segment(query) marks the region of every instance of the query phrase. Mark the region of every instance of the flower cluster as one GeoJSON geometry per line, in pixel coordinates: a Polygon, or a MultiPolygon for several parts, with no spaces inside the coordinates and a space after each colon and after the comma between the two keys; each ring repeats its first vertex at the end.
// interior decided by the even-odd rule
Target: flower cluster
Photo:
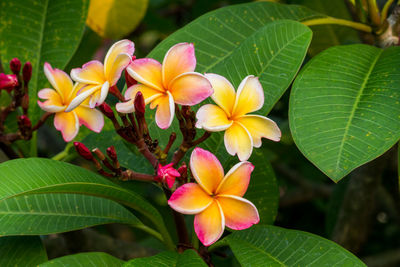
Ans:
{"type": "MultiPolygon", "coordinates": [[[[94,163],[99,173],[108,177],[118,177],[122,180],[136,180],[157,182],[172,194],[168,202],[171,208],[180,213],[187,214],[195,214],[194,227],[198,238],[206,247],[220,238],[226,226],[235,230],[245,229],[259,222],[259,216],[256,207],[243,197],[247,189],[254,166],[248,160],[252,153],[253,147],[261,147],[263,137],[278,142],[282,134],[275,122],[261,115],[249,114],[261,109],[264,103],[264,91],[257,77],[250,75],[244,78],[236,92],[232,84],[224,77],[213,73],[202,74],[195,72],[196,64],[194,45],[189,43],[179,43],[170,48],[161,63],[151,58],[136,59],[133,55],[135,46],[131,41],[123,40],[114,44],[108,52],[103,63],[95,60],[71,71],[71,78],[61,70],[52,68],[47,62],[44,67],[45,74],[54,89],[41,89],[38,94],[45,102],[38,101],[39,106],[44,110],[55,114],[54,122],[55,128],[61,131],[65,141],[71,141],[77,134],[81,124],[96,132],[100,132],[104,124],[103,114],[112,121],[117,133],[126,140],[136,145],[141,153],[152,165],[155,171],[154,175],[137,173],[132,170],[123,170],[118,162],[114,148],[110,147],[107,151],[108,158],[97,148],[91,151],[82,144],[76,142],[75,146],[79,154],[94,163]],[[240,161],[226,174],[217,158],[210,152],[197,147],[191,154],[190,169],[196,183],[192,183],[187,175],[187,169],[184,162],[179,169],[175,168],[189,149],[196,146],[209,137],[211,132],[224,131],[224,141],[227,152],[232,155],[237,155],[240,161]],[[174,154],[171,162],[166,164],[167,155],[177,135],[172,133],[169,141],[163,151],[156,140],[152,140],[146,124],[145,107],[148,103],[151,109],[156,109],[155,122],[160,129],[168,129],[176,116],[183,136],[182,144],[174,154]],[[117,119],[112,108],[105,103],[109,91],[121,101],[114,106],[121,120],[117,119]],[[124,70],[127,87],[123,97],[116,85],[124,70]],[[200,103],[210,97],[216,104],[206,104],[199,108],[197,114],[189,108],[200,103]],[[195,140],[196,128],[205,130],[204,135],[195,140]],[[111,172],[104,171],[102,164],[111,172]]],[[[7,82],[12,83],[14,78],[9,76],[7,82]]]]}

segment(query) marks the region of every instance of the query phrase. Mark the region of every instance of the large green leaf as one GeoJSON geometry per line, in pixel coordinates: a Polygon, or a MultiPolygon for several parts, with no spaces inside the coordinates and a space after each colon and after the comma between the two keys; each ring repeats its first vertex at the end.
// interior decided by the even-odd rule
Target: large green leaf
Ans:
{"type": "Polygon", "coordinates": [[[3,200],[0,203],[0,236],[15,235],[42,235],[70,231],[107,223],[123,223],[135,226],[143,225],[134,215],[121,205],[113,201],[102,198],[90,196],[74,194],[40,194],[38,195],[23,195],[3,200]]]}
{"type": "Polygon", "coordinates": [[[51,267],[55,266],[60,267],[85,266],[108,267],[112,266],[113,267],[118,267],[123,265],[124,263],[123,261],[108,254],[100,252],[90,252],[86,253],[81,253],[73,255],[70,255],[54,259],[50,261],[43,263],[38,266],[43,267],[51,267]]]}
{"type": "Polygon", "coordinates": [[[164,238],[169,238],[164,242],[172,244],[168,233],[163,222],[163,218],[157,210],[137,193],[126,189],[94,173],[84,169],[67,163],[54,161],[46,159],[32,158],[13,160],[0,164],[0,203],[7,200],[18,196],[42,193],[66,193],[90,195],[109,199],[120,203],[138,211],[150,219],[162,234],[164,238]]]}
{"type": "Polygon", "coordinates": [[[295,230],[289,230],[274,226],[254,226],[247,230],[237,231],[222,240],[221,244],[228,244],[231,248],[235,256],[242,266],[312,266],[349,266],[347,267],[367,266],[352,254],[333,242],[312,234],[295,230]]]}
{"type": "Polygon", "coordinates": [[[379,156],[396,143],[400,136],[400,71],[398,67],[400,63],[400,47],[394,47],[384,50],[366,45],[350,45],[330,48],[312,59],[303,69],[296,79],[291,92],[289,113],[290,125],[294,141],[305,156],[334,181],[339,180],[357,167],[379,156]]]}
{"type": "Polygon", "coordinates": [[[37,91],[45,87],[47,82],[43,72],[43,66],[46,61],[51,63],[53,67],[63,69],[73,55],[79,44],[84,30],[87,12],[88,0],[67,0],[63,1],[51,0],[38,1],[34,0],[16,1],[0,0],[0,18],[2,18],[0,24],[0,56],[4,64],[8,62],[13,58],[17,57],[23,62],[30,61],[33,66],[33,72],[32,79],[30,83],[30,115],[34,122],[40,114],[37,104],[37,91]]]}
{"type": "Polygon", "coordinates": [[[208,266],[194,250],[188,249],[181,254],[174,252],[163,252],[151,257],[141,258],[137,258],[130,261],[124,264],[124,267],[159,267],[180,266],[203,267],[208,266]]]}
{"type": "Polygon", "coordinates": [[[46,251],[39,236],[14,236],[12,237],[0,237],[0,266],[4,267],[25,266],[36,266],[41,263],[47,261],[47,256],[46,251]]]}

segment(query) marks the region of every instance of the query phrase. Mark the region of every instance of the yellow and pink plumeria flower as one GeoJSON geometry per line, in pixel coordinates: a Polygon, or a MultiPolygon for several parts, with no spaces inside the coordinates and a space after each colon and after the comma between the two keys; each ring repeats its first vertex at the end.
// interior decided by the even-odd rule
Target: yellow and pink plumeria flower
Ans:
{"type": "Polygon", "coordinates": [[[146,58],[134,60],[127,68],[128,74],[140,83],[132,86],[125,92],[125,98],[129,101],[122,103],[118,103],[116,109],[122,113],[130,113],[134,111],[134,107],[133,102],[137,92],[141,91],[144,97],[146,104],[150,103],[150,108],[154,109],[156,106],[156,123],[160,128],[165,129],[171,125],[175,111],[175,103],[178,104],[191,106],[199,103],[208,97],[213,93],[212,87],[209,81],[200,73],[194,72],[196,65],[196,59],[193,44],[185,43],[179,43],[170,48],[165,56],[162,64],[155,60],[150,58],[146,58]]]}
{"type": "Polygon", "coordinates": [[[45,111],[52,113],[55,113],[54,121],[54,125],[57,130],[61,131],[63,137],[66,142],[71,141],[78,133],[80,125],[84,125],[94,132],[100,132],[104,124],[104,119],[102,113],[95,109],[90,108],[87,101],[78,106],[70,112],[66,112],[67,107],[75,97],[77,92],[82,88],[82,84],[76,83],[75,86],[69,76],[64,72],[58,69],[53,69],[50,64],[46,62],[44,65],[44,72],[48,80],[54,89],[45,88],[39,91],[38,94],[39,98],[47,100],[43,102],[38,101],[38,105],[45,111]]]}
{"type": "Polygon", "coordinates": [[[104,65],[100,62],[96,60],[91,61],[83,65],[82,68],[76,68],[71,70],[71,78],[75,81],[86,85],[78,92],[78,96],[70,103],[66,111],[70,111],[88,98],[90,98],[89,103],[90,107],[94,108],[94,107],[103,103],[108,95],[109,88],[115,85],[119,79],[123,70],[128,66],[130,62],[135,49],[133,41],[128,40],[122,40],[113,44],[107,53],[104,61],[104,65]]]}
{"type": "Polygon", "coordinates": [[[190,162],[191,171],[197,183],[188,183],[178,188],[172,195],[168,202],[171,208],[183,214],[195,214],[194,225],[195,231],[200,241],[206,246],[208,246],[217,241],[223,233],[225,225],[234,230],[242,230],[250,227],[259,222],[259,215],[256,207],[248,200],[242,198],[247,190],[251,173],[255,167],[249,162],[238,162],[225,176],[222,166],[216,157],[210,152],[199,148],[195,148],[191,155],[190,162]]]}
{"type": "Polygon", "coordinates": [[[202,106],[198,111],[196,115],[197,120],[196,127],[204,129],[211,132],[225,131],[224,138],[225,146],[229,154],[233,155],[237,154],[241,161],[248,160],[252,153],[253,146],[260,147],[262,143],[261,138],[264,137],[274,141],[280,141],[281,133],[275,122],[263,116],[257,115],[247,115],[247,113],[253,112],[258,110],[264,105],[264,94],[263,89],[257,77],[251,75],[246,77],[240,84],[237,93],[231,83],[225,77],[215,74],[204,74],[213,86],[214,92],[211,97],[217,105],[209,104],[202,106]]]}

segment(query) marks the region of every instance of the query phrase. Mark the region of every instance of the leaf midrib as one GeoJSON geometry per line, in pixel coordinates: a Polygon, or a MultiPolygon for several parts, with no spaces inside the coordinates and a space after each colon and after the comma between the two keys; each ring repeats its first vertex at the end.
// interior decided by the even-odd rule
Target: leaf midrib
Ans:
{"type": "Polygon", "coordinates": [[[375,59],[372,63],[365,77],[358,94],[357,94],[354,105],[353,104],[352,110],[350,114],[349,119],[346,125],[344,134],[339,147],[338,156],[335,169],[336,169],[336,173],[338,172],[341,161],[344,144],[351,124],[358,106],[360,99],[367,84],[368,84],[369,78],[376,64],[384,50],[381,49],[375,59]]]}

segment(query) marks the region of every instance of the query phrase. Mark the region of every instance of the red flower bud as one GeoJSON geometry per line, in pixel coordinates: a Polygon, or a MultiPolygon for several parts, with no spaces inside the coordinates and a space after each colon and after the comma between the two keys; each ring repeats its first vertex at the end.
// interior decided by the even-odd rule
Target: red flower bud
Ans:
{"type": "Polygon", "coordinates": [[[181,163],[183,164],[178,168],[178,172],[182,175],[180,176],[185,176],[187,173],[187,166],[185,162],[181,163]]]}
{"type": "Polygon", "coordinates": [[[166,183],[169,188],[172,188],[175,182],[175,178],[178,177],[180,177],[180,173],[175,169],[173,167],[173,163],[171,163],[164,166],[163,167],[160,163],[158,166],[157,172],[157,176],[154,180],[166,183]]]}
{"type": "Polygon", "coordinates": [[[5,73],[0,73],[0,90],[2,89],[6,90],[10,93],[14,88],[14,87],[18,86],[18,80],[16,75],[15,74],[9,75],[3,74],[5,73]]]}
{"type": "Polygon", "coordinates": [[[26,62],[24,65],[23,69],[22,73],[23,71],[23,79],[25,83],[28,83],[30,81],[32,74],[32,64],[30,62],[26,62]]]}
{"type": "Polygon", "coordinates": [[[92,160],[93,158],[93,156],[90,150],[82,143],[78,142],[74,142],[74,145],[76,150],[79,155],[88,160],[92,160]]]}
{"type": "Polygon", "coordinates": [[[17,58],[13,58],[10,62],[10,67],[11,71],[15,74],[18,74],[20,71],[21,67],[21,63],[19,59],[17,58]]]}
{"type": "Polygon", "coordinates": [[[144,116],[145,110],[145,103],[143,95],[140,91],[136,94],[134,101],[134,105],[136,114],[143,116],[144,116]]]}
{"type": "Polygon", "coordinates": [[[129,75],[129,74],[125,69],[125,80],[128,88],[132,86],[133,85],[137,84],[137,81],[129,75]]]}
{"type": "Polygon", "coordinates": [[[103,102],[100,106],[99,104],[99,108],[103,114],[107,117],[111,119],[115,117],[114,113],[110,106],[107,103],[103,102]]]}
{"type": "Polygon", "coordinates": [[[116,151],[114,146],[111,146],[107,148],[106,151],[108,156],[114,161],[118,160],[117,159],[117,156],[116,151]]]}
{"type": "Polygon", "coordinates": [[[25,128],[31,128],[32,126],[32,124],[29,118],[27,117],[29,116],[23,115],[22,115],[18,117],[18,120],[21,126],[23,126],[25,128]]]}

